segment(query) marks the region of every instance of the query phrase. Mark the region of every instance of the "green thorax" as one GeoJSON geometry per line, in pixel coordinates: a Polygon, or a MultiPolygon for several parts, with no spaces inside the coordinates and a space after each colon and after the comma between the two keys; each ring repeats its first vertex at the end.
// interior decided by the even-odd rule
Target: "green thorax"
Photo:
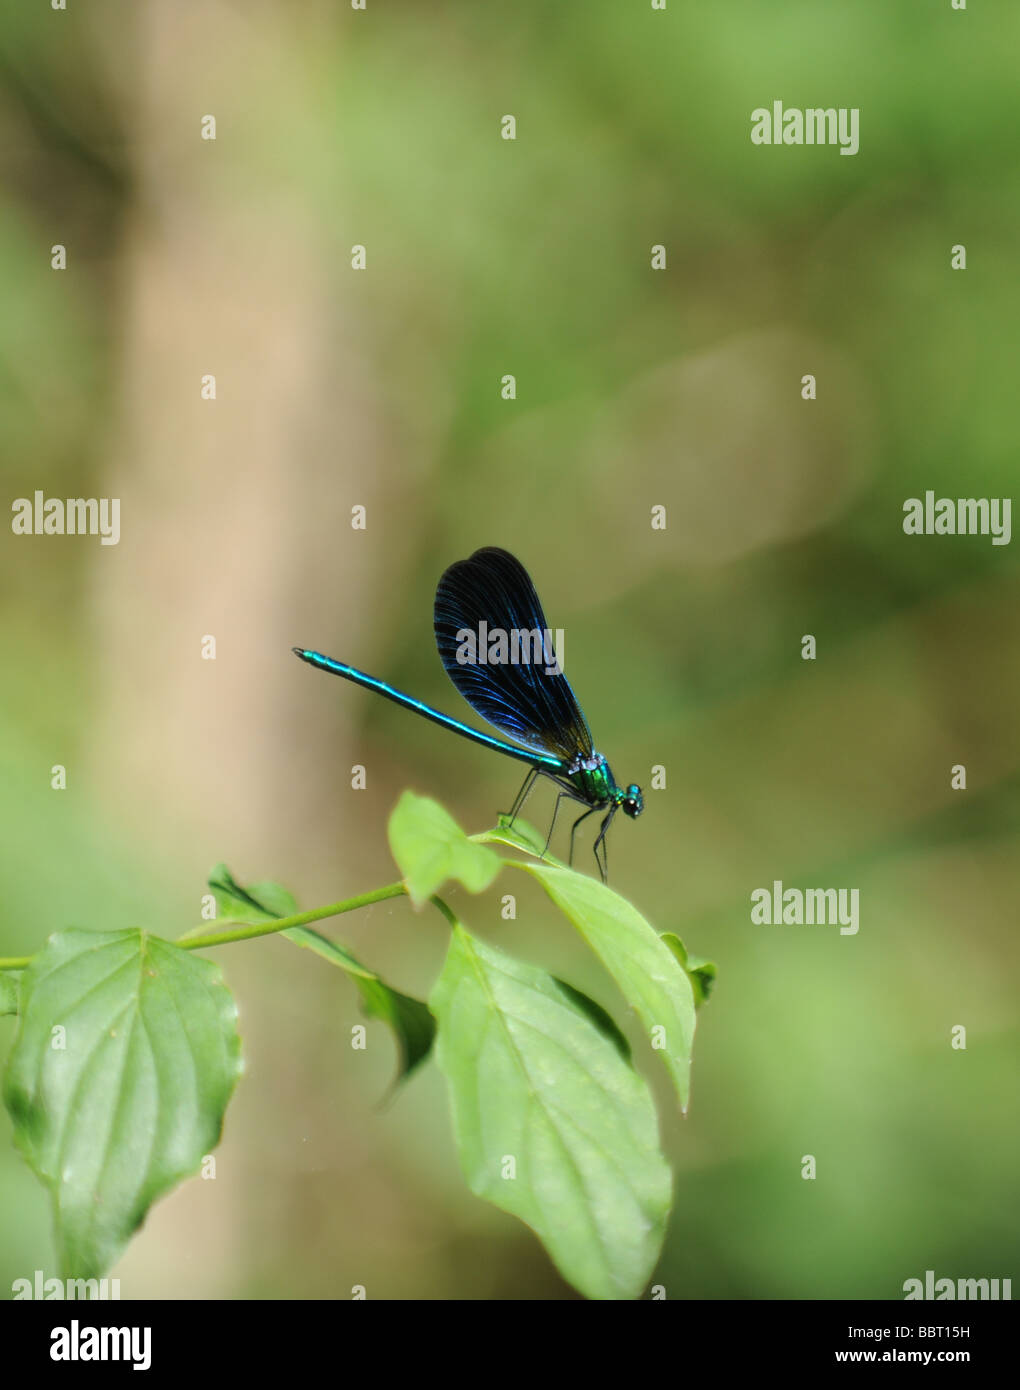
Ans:
{"type": "Polygon", "coordinates": [[[576,767],[567,774],[570,781],[577,789],[580,795],[591,805],[601,805],[619,800],[620,793],[611,770],[604,757],[596,753],[591,758],[579,760],[576,767]]]}

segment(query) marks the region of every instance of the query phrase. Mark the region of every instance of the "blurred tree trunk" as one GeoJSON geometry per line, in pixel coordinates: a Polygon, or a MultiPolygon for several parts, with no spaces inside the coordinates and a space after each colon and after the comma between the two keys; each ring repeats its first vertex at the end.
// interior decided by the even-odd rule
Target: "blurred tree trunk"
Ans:
{"type": "Polygon", "coordinates": [[[106,729],[93,747],[103,763],[104,779],[131,814],[188,825],[223,852],[259,859],[278,846],[282,827],[274,811],[282,787],[303,777],[324,749],[325,731],[309,728],[302,675],[289,649],[296,642],[326,641],[344,627],[365,611],[356,594],[382,559],[350,525],[350,505],[373,503],[381,449],[373,397],[344,324],[333,323],[339,249],[323,227],[303,178],[280,168],[281,150],[266,145],[272,110],[286,111],[286,125],[315,132],[314,89],[301,85],[297,50],[310,36],[278,7],[181,6],[172,0],[142,6],[136,113],[128,128],[136,160],[136,196],[122,258],[124,307],[119,419],[107,492],[122,499],[122,539],[96,566],[102,656],[96,702],[106,729]],[[203,117],[216,117],[216,140],[201,139],[203,117]],[[204,376],[215,376],[216,400],[201,399],[204,376]],[[206,636],[216,638],[216,660],[201,657],[206,636]]]}

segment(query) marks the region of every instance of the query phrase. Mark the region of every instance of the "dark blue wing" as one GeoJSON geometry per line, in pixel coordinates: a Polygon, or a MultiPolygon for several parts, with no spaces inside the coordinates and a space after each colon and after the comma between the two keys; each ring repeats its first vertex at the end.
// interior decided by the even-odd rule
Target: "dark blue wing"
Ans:
{"type": "Polygon", "coordinates": [[[520,562],[503,549],[488,547],[449,567],[438,584],[435,603],[434,623],[437,646],[446,671],[461,694],[482,718],[529,748],[561,758],[566,763],[592,756],[593,746],[589,726],[563,673],[547,673],[546,661],[502,662],[497,664],[465,663],[457,660],[458,649],[464,646],[457,633],[467,630],[478,636],[480,624],[507,632],[546,632],[546,620],[532,581],[520,562]]]}

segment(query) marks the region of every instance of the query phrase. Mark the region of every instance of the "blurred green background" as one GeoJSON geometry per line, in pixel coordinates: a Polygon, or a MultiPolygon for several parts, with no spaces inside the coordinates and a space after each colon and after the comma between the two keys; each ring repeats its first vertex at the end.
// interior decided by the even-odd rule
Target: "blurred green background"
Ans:
{"type": "MultiPolygon", "coordinates": [[[[206,871],[223,858],[242,880],[275,877],[310,907],[392,881],[385,818],[405,785],[438,797],[469,830],[484,829],[517,791],[517,768],[295,661],[290,645],[315,645],[464,716],[431,641],[431,596],[442,568],[487,543],[518,553],[567,639],[569,675],[618,778],[646,786],[646,815],[612,832],[612,882],[655,923],[720,964],[718,989],[700,1017],[690,1115],[680,1118],[635,1030],[638,1061],[658,1091],[677,1200],[657,1278],[671,1298],[900,1298],[905,1278],[1016,1275],[1020,734],[1016,548],[978,537],[905,537],[901,504],[915,494],[1010,497],[1016,472],[1019,156],[1014,129],[1020,12],[1014,3],[700,3],[443,4],[278,0],[206,4],[97,2],[7,7],[0,22],[0,458],[7,496],[119,496],[122,540],[4,536],[0,549],[0,953],[32,952],[54,928],[143,926],[174,936],[197,923],[206,871]],[[861,153],[751,145],[750,111],[773,102],[861,108],[861,153]],[[772,883],[860,889],[861,930],[750,924],[750,893],[772,883]],[[67,765],[67,791],[49,790],[53,764],[67,765]],[[367,791],[350,790],[352,764],[368,767],[367,791]],[[67,245],[68,269],[50,270],[52,244],[67,245]],[[800,399],[803,374],[818,376],[818,400],[800,399]],[[667,790],[649,791],[652,765],[667,767],[667,790]],[[350,270],[353,244],[367,246],[367,271],[350,270]],[[503,374],[517,376],[517,401],[500,400],[503,374]],[[505,113],[517,116],[516,142],[498,138],[505,113]]],[[[373,1023],[366,1054],[349,1049],[356,994],[339,972],[279,939],[217,951],[240,1006],[247,1070],[229,1112],[215,1181],[191,1181],[158,1205],[116,1270],[125,1297],[324,1297],[469,1298],[571,1297],[528,1230],[469,1195],[457,1167],[441,1078],[430,1064],[391,1105],[379,1106],[395,1064],[390,1037],[373,1023]]],[[[518,885],[518,921],[500,922],[497,890],[450,898],[471,928],[623,1011],[610,983],[536,887],[518,885]]],[[[397,987],[425,996],[444,955],[442,920],[397,900],[329,927],[397,987]]],[[[0,1290],[52,1261],[48,1198],[10,1147],[7,1114],[0,1116],[0,1290]]],[[[538,825],[552,808],[548,788],[528,804],[538,825]]]]}

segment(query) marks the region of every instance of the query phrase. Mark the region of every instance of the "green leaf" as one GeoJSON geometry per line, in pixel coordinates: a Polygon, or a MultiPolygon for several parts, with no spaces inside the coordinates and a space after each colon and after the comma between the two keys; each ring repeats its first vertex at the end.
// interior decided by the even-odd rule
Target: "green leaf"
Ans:
{"type": "Polygon", "coordinates": [[[378,980],[378,976],[358,962],[354,956],[341,944],[312,929],[303,927],[295,927],[283,931],[281,935],[298,945],[312,950],[353,977],[372,979],[378,980]]]}
{"type": "Polygon", "coordinates": [[[112,1264],[155,1200],[196,1170],[219,1141],[225,1109],[242,1068],[235,1005],[216,965],[138,929],[101,933],[71,929],[54,934],[22,975],[21,1016],[5,1079],[4,1100],[13,1120],[16,1144],[53,1195],[60,1266],[65,1277],[98,1277],[112,1264]]]}
{"type": "Polygon", "coordinates": [[[19,978],[17,974],[6,971],[0,971],[0,1016],[18,1013],[19,978]]]}
{"type": "Polygon", "coordinates": [[[416,907],[429,900],[444,882],[452,878],[462,883],[472,893],[484,891],[499,873],[502,862],[497,854],[468,838],[445,809],[433,800],[405,790],[390,817],[388,833],[391,850],[411,898],[416,907]]]}
{"type": "Polygon", "coordinates": [[[691,981],[673,953],[640,913],[629,902],[601,882],[568,869],[521,862],[515,866],[533,875],[597,954],[637,1014],[671,1076],[683,1110],[687,1110],[692,1043],[695,1029],[695,1008],[691,981]]]}
{"type": "Polygon", "coordinates": [[[691,981],[696,1009],[707,1000],[714,985],[717,973],[716,964],[704,958],[689,955],[680,937],[674,933],[662,933],[661,938],[674,953],[691,981]]]}
{"type": "Polygon", "coordinates": [[[449,1083],[459,1155],[471,1191],[532,1226],[565,1279],[591,1299],[637,1298],[648,1281],[661,1247],[671,1196],[670,1170],[660,1151],[654,1106],[646,1082],[621,1058],[617,1045],[575,1001],[574,995],[542,970],[513,960],[455,924],[445,965],[429,1002],[439,1022],[437,1060],[449,1083]]]}
{"type": "Polygon", "coordinates": [[[387,985],[375,974],[360,964],[346,949],[312,929],[297,927],[281,933],[298,945],[313,950],[348,973],[361,994],[364,1012],[389,1024],[395,1035],[400,1056],[397,1081],[404,1080],[429,1054],[433,1044],[436,1028],[435,1021],[426,1004],[387,985]]]}
{"type": "Polygon", "coordinates": [[[492,840],[504,843],[523,850],[539,858],[545,857],[547,861],[560,862],[544,854],[546,839],[534,826],[516,816],[511,825],[509,816],[503,812],[498,818],[497,827],[481,836],[473,837],[481,841],[492,840]]]}
{"type": "MultiPolygon", "coordinates": [[[[681,962],[672,944],[658,934],[630,903],[601,882],[573,871],[547,854],[540,865],[512,860],[505,861],[533,875],[596,952],[649,1033],[658,1026],[664,1030],[665,1049],[661,1047],[662,1034],[652,1034],[653,1048],[660,1050],[684,1111],[688,1105],[691,1055],[695,1024],[696,992],[706,998],[716,969],[709,961],[681,962]],[[700,972],[697,985],[687,970],[700,972]]],[[[481,843],[501,842],[541,857],[543,843],[531,826],[517,818],[511,828],[502,815],[496,828],[477,837],[481,843]]]]}
{"type": "Polygon", "coordinates": [[[596,1001],[558,977],[552,977],[559,988],[564,991],[573,1004],[588,1016],[589,1020],[612,1042],[624,1060],[631,1063],[631,1050],[630,1043],[610,1014],[596,1001]]]}
{"type": "Polygon", "coordinates": [[[287,889],[272,881],[264,881],[246,888],[237,883],[225,864],[218,864],[209,875],[208,884],[214,893],[220,918],[255,923],[290,916],[298,911],[296,901],[287,889]]]}
{"type": "MultiPolygon", "coordinates": [[[[402,1082],[429,1055],[435,1036],[435,1022],[425,1003],[395,990],[357,960],[346,947],[310,928],[297,927],[284,930],[281,935],[299,946],[312,950],[350,975],[360,994],[365,1014],[387,1023],[394,1031],[399,1057],[397,1080],[402,1082]]],[[[238,884],[224,864],[214,869],[209,879],[221,916],[254,922],[277,919],[295,914],[298,909],[293,896],[279,885],[269,881],[246,887],[238,884]]]]}

